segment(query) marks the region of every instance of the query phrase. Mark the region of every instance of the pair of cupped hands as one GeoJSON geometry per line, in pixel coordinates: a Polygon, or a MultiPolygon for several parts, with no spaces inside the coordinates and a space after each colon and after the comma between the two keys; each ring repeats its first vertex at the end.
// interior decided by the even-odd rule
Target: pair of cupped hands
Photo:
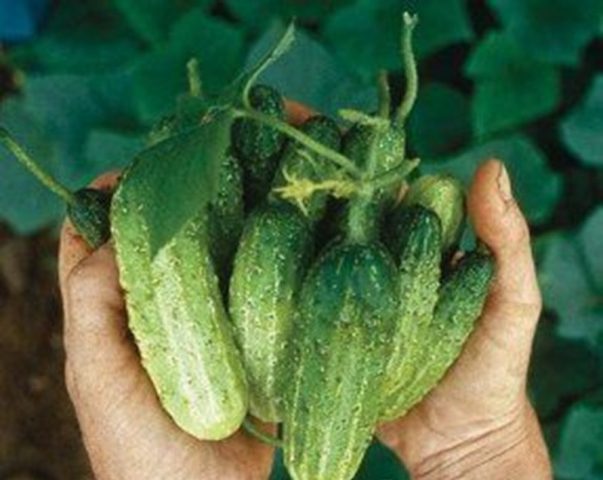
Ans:
{"type": "MultiPolygon", "coordinates": [[[[534,333],[541,309],[541,301],[531,250],[528,226],[513,196],[508,175],[501,161],[489,160],[478,168],[468,194],[468,213],[477,235],[491,250],[496,260],[496,275],[483,312],[461,355],[439,385],[419,404],[401,419],[379,426],[375,435],[405,463],[413,479],[490,479],[540,480],[551,478],[550,464],[538,421],[526,393],[526,379],[534,333]]],[[[274,449],[241,430],[222,442],[199,441],[178,428],[161,406],[128,332],[126,311],[113,250],[109,243],[92,252],[67,221],[62,230],[59,257],[59,277],[65,314],[64,331],[66,384],[75,408],[84,441],[96,478],[103,480],[168,479],[172,480],[267,479],[272,465],[274,449]]],[[[309,110],[290,102],[287,107],[291,123],[298,124],[310,115],[309,110]]],[[[112,189],[119,175],[112,172],[97,179],[93,185],[102,189],[112,189]]],[[[256,422],[259,428],[275,434],[275,426],[256,422]]]]}

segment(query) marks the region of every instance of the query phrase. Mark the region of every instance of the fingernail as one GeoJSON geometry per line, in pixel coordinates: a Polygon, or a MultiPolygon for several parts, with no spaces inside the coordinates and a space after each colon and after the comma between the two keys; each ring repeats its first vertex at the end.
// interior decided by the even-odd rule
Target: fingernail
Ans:
{"type": "Polygon", "coordinates": [[[513,200],[513,196],[511,188],[510,180],[505,166],[501,162],[500,171],[497,180],[499,192],[500,197],[505,203],[513,200]]]}

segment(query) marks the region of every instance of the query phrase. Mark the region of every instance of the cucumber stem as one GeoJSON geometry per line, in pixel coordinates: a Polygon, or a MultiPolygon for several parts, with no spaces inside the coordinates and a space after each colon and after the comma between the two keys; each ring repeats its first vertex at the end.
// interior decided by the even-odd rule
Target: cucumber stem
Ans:
{"type": "Polygon", "coordinates": [[[282,440],[278,438],[263,432],[259,429],[247,418],[243,422],[243,428],[250,434],[260,441],[276,448],[282,448],[283,444],[282,440]]]}
{"type": "Polygon", "coordinates": [[[339,166],[355,178],[359,178],[362,174],[361,170],[347,157],[315,140],[309,136],[287,123],[253,109],[235,110],[238,115],[249,118],[273,128],[283,133],[315,153],[320,156],[330,160],[339,166]]]}
{"type": "Polygon", "coordinates": [[[378,79],[379,106],[379,117],[386,119],[389,119],[390,112],[391,106],[391,94],[389,85],[388,80],[387,72],[383,70],[379,72],[378,79]]]}
{"type": "Polygon", "coordinates": [[[396,113],[396,122],[403,124],[412,110],[416,101],[418,93],[418,78],[417,65],[413,50],[413,33],[418,21],[418,17],[405,12],[403,15],[403,23],[401,49],[406,79],[406,91],[401,104],[396,113]]]}
{"type": "Polygon", "coordinates": [[[5,128],[0,127],[0,142],[8,151],[12,153],[21,164],[31,173],[48,189],[58,196],[68,205],[74,205],[76,202],[74,194],[67,188],[40,167],[25,151],[15,140],[5,128]]]}
{"type": "Polygon", "coordinates": [[[187,63],[187,75],[189,87],[189,94],[193,97],[198,98],[202,98],[202,83],[200,73],[199,62],[197,58],[193,56],[187,63]]]}

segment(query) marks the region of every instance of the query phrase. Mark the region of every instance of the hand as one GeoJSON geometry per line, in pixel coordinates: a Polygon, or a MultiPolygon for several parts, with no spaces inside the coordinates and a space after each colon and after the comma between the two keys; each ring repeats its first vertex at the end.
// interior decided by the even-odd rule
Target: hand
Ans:
{"type": "Polygon", "coordinates": [[[489,479],[539,480],[551,478],[550,464],[537,419],[526,395],[526,378],[533,338],[541,309],[541,301],[531,252],[528,226],[512,196],[509,179],[503,165],[496,161],[489,161],[478,169],[468,197],[468,211],[478,237],[491,248],[496,261],[496,277],[478,325],[468,340],[461,355],[438,386],[403,418],[380,427],[379,434],[381,441],[394,450],[407,467],[414,479],[489,479]]]}
{"type": "MultiPolygon", "coordinates": [[[[62,231],[59,258],[59,276],[65,314],[64,344],[67,356],[65,373],[68,391],[74,405],[84,440],[96,478],[103,480],[124,479],[130,480],[143,479],[208,479],[264,479],[269,476],[274,450],[241,431],[224,441],[216,442],[199,441],[178,428],[161,406],[151,383],[142,366],[135,346],[129,337],[125,307],[112,247],[108,244],[92,253],[67,221],[62,231]]],[[[94,187],[111,189],[117,181],[117,174],[109,174],[99,178],[94,187]]]]}

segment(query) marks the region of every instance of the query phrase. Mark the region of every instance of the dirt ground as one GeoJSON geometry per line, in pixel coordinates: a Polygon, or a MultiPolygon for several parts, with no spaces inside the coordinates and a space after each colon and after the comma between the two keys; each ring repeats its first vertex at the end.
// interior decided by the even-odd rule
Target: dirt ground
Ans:
{"type": "Polygon", "coordinates": [[[26,239],[13,236],[0,227],[0,480],[79,480],[92,478],[80,438],[73,410],[66,392],[63,376],[64,353],[61,340],[62,322],[61,308],[56,277],[56,242],[49,233],[26,239]]]}

